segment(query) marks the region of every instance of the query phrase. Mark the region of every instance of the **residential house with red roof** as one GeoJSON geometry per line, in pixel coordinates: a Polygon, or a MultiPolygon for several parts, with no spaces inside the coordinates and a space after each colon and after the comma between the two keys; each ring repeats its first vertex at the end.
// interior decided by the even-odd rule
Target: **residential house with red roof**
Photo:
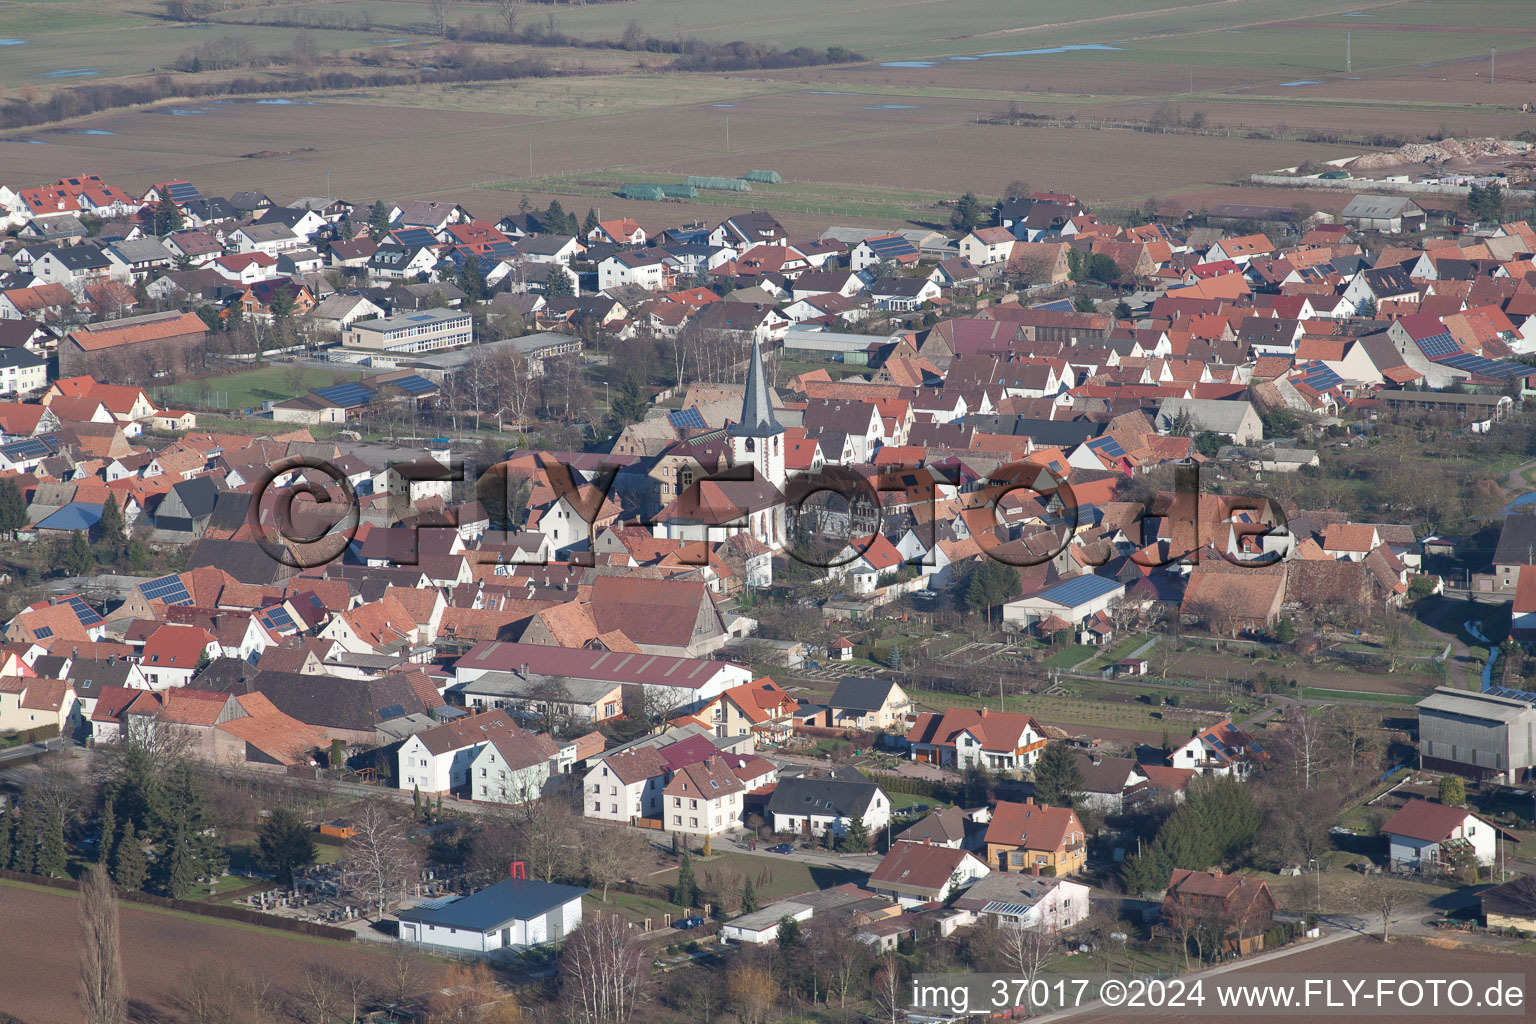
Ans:
{"type": "Polygon", "coordinates": [[[666,783],[663,790],[663,826],[667,831],[684,835],[699,836],[718,835],[741,826],[743,811],[743,796],[747,788],[723,757],[713,756],[696,763],[680,766],[666,783]]]}
{"type": "Polygon", "coordinates": [[[1250,735],[1237,728],[1228,718],[1202,730],[1174,750],[1169,757],[1171,767],[1190,769],[1199,774],[1231,775],[1241,779],[1269,762],[1269,755],[1261,749],[1250,735]]]}
{"type": "Polygon", "coordinates": [[[738,737],[752,735],[765,742],[778,744],[787,741],[792,733],[794,716],[799,703],[770,678],[764,677],[725,691],[692,713],[692,717],[708,725],[718,737],[738,737]]]}
{"type": "Polygon", "coordinates": [[[894,843],[869,877],[866,887],[897,902],[905,909],[943,900],[966,889],[973,883],[991,873],[991,869],[968,850],[916,842],[894,843]]]}
{"type": "Polygon", "coordinates": [[[1046,744],[1044,729],[1030,715],[982,710],[962,709],[921,713],[905,736],[913,760],[965,769],[975,765],[994,771],[1006,771],[1032,767],[1046,744]]]}
{"type": "Polygon", "coordinates": [[[1415,798],[1410,800],[1381,826],[1381,832],[1388,838],[1389,861],[1393,870],[1429,872],[1471,862],[1481,866],[1493,864],[1497,853],[1498,837],[1503,830],[1464,808],[1415,798]]]}
{"type": "Polygon", "coordinates": [[[221,654],[221,647],[217,638],[201,627],[188,625],[167,624],[155,629],[145,641],[139,658],[140,668],[148,684],[154,689],[161,689],[187,686],[202,663],[221,654]]]}
{"type": "Polygon", "coordinates": [[[58,729],[60,734],[67,734],[78,704],[74,688],[67,681],[29,676],[0,677],[0,733],[51,727],[58,729]]]}
{"type": "Polygon", "coordinates": [[[1086,857],[1086,835],[1083,825],[1072,808],[1038,805],[1031,796],[1023,803],[1000,801],[995,808],[985,836],[987,864],[999,871],[1063,876],[1074,873],[1083,867],[1086,857]]]}
{"type": "Polygon", "coordinates": [[[1222,930],[1227,948],[1240,955],[1263,950],[1265,933],[1272,924],[1277,905],[1265,881],[1257,878],[1183,869],[1174,869],[1162,905],[1162,918],[1178,930],[1185,922],[1193,928],[1214,919],[1222,930]]]}

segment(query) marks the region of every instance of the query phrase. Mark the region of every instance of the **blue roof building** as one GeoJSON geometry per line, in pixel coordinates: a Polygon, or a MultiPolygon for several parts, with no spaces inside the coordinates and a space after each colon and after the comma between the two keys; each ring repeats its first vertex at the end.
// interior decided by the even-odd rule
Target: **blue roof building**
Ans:
{"type": "Polygon", "coordinates": [[[564,940],[582,922],[582,900],[588,889],[511,877],[468,896],[430,900],[398,913],[400,942],[477,953],[490,953],[504,949],[518,949],[564,940]]]}
{"type": "Polygon", "coordinates": [[[1124,593],[1125,585],[1114,579],[1089,573],[1077,576],[1030,595],[1009,602],[1003,606],[1004,623],[1014,624],[1016,628],[1023,629],[1054,616],[1074,625],[1108,608],[1110,604],[1124,593]]]}

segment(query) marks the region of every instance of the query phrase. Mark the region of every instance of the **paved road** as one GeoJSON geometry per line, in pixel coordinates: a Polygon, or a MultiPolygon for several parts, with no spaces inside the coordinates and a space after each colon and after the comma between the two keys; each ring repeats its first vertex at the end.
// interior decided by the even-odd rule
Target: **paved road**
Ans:
{"type": "MultiPolygon", "coordinates": [[[[1190,978],[1207,977],[1248,970],[1324,946],[1362,936],[1379,936],[1381,932],[1380,915],[1358,914],[1354,915],[1324,915],[1319,921],[1324,933],[1318,940],[1297,943],[1269,952],[1234,960],[1185,976],[1190,978]]],[[[1436,933],[1423,925],[1423,920],[1436,912],[1427,901],[1416,901],[1392,914],[1390,930],[1392,935],[1436,933]]],[[[1077,1018],[1090,1014],[1123,1018],[1133,1011],[1105,1006],[1102,1002],[1096,1000],[1084,1005],[1032,1018],[1033,1024],[1077,1018]]]]}

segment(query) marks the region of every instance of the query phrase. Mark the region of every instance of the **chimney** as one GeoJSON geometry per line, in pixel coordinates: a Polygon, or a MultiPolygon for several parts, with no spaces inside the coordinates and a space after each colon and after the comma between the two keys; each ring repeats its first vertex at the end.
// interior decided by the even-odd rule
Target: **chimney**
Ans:
{"type": "Polygon", "coordinates": [[[984,707],[979,712],[980,716],[984,718],[988,716],[990,710],[984,707]]]}
{"type": "Polygon", "coordinates": [[[1034,805],[1035,801],[1032,795],[1025,798],[1025,805],[1034,805]]]}
{"type": "Polygon", "coordinates": [[[521,861],[511,861],[509,867],[509,878],[526,880],[525,862],[521,861]]]}

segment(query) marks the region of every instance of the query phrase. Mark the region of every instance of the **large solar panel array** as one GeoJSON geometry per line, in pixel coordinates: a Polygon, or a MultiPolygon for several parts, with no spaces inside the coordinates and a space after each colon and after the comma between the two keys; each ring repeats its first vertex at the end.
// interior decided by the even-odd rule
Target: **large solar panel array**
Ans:
{"type": "Polygon", "coordinates": [[[1536,705],[1536,693],[1498,686],[1492,686],[1483,691],[1487,695],[1515,700],[1536,705]]]}
{"type": "Polygon", "coordinates": [[[44,458],[53,453],[54,449],[47,442],[40,438],[27,438],[22,440],[7,444],[0,448],[8,459],[14,462],[37,458],[44,458]]]}
{"type": "Polygon", "coordinates": [[[898,237],[868,239],[865,243],[873,254],[886,258],[903,255],[912,255],[919,251],[906,238],[898,237]]]}
{"type": "Polygon", "coordinates": [[[697,407],[686,409],[669,411],[667,415],[670,424],[677,429],[707,429],[707,425],[697,407]]]}
{"type": "Polygon", "coordinates": [[[1536,367],[1510,361],[1494,360],[1470,353],[1464,352],[1437,360],[1441,364],[1487,377],[1510,378],[1536,372],[1536,367]]]}
{"type": "Polygon", "coordinates": [[[1075,308],[1071,300],[1067,299],[1063,299],[1032,305],[1029,308],[1033,310],[1039,310],[1065,312],[1073,312],[1075,308]]]}
{"type": "Polygon", "coordinates": [[[1073,607],[1079,604],[1121,588],[1121,584],[1115,580],[1091,574],[1085,574],[1042,592],[1039,596],[1068,607],[1073,607]]]}
{"type": "Polygon", "coordinates": [[[192,605],[194,602],[179,574],[171,574],[141,584],[141,591],[147,600],[160,600],[173,605],[192,605]]]}
{"type": "Polygon", "coordinates": [[[372,389],[358,383],[346,383],[316,389],[314,393],[329,402],[342,407],[352,407],[366,404],[372,400],[375,394],[372,389]]]}
{"type": "Polygon", "coordinates": [[[78,595],[73,595],[65,599],[64,603],[68,604],[74,611],[82,626],[89,628],[104,621],[104,617],[87,603],[78,595]]]}
{"type": "Polygon", "coordinates": [[[1416,342],[1426,357],[1432,360],[1437,360],[1449,356],[1453,356],[1463,351],[1460,346],[1448,332],[1442,332],[1422,339],[1416,339],[1416,342]]]}

